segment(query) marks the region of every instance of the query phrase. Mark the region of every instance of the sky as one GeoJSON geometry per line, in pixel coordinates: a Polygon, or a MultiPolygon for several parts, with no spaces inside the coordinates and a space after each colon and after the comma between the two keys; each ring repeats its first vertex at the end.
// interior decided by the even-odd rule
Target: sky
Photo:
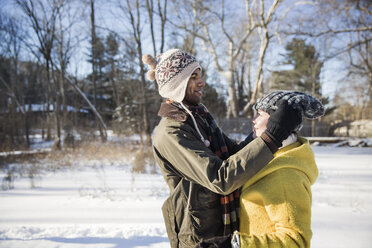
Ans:
{"type": "MultiPolygon", "coordinates": [[[[84,77],[91,72],[91,66],[88,61],[89,47],[89,17],[87,14],[85,19],[78,22],[75,26],[75,33],[79,34],[79,42],[81,48],[73,50],[71,61],[68,71],[74,75],[80,77],[84,77]]],[[[130,29],[130,24],[123,22],[124,16],[123,12],[117,7],[113,7],[113,4],[109,2],[98,0],[96,6],[96,15],[97,31],[100,33],[106,33],[108,28],[113,28],[121,35],[130,29]]],[[[323,82],[323,94],[333,99],[340,81],[344,78],[346,73],[342,69],[341,62],[335,59],[325,63],[322,72],[321,78],[323,82]]],[[[269,50],[265,59],[265,78],[268,79],[268,71],[276,68],[281,58],[280,54],[284,54],[284,47],[278,46],[277,40],[269,46],[269,50]]],[[[142,36],[144,40],[143,53],[148,53],[152,54],[152,47],[150,44],[151,40],[146,26],[143,30],[142,36]]],[[[7,12],[13,13],[19,17],[19,14],[11,0],[0,0],[2,8],[7,12]]],[[[311,5],[304,5],[296,8],[289,17],[299,14],[303,15],[308,12],[314,10],[311,5]]],[[[198,52],[198,59],[203,62],[210,63],[212,68],[215,67],[211,58],[207,58],[203,52],[198,52]]],[[[77,13],[74,11],[89,13],[88,6],[81,9],[82,5],[80,1],[75,1],[74,5],[81,6],[73,9],[72,13],[77,13]]],[[[221,82],[226,85],[225,79],[220,75],[221,82]]],[[[168,36],[173,29],[169,27],[167,31],[168,36]]],[[[282,9],[283,13],[287,5],[283,5],[282,9]]],[[[212,73],[216,73],[216,70],[208,70],[212,73]]],[[[227,85],[224,91],[227,92],[227,85]]],[[[292,2],[283,2],[286,4],[292,2]]],[[[253,72],[257,69],[254,67],[253,72]]],[[[238,8],[243,8],[243,5],[238,8]]],[[[143,23],[146,20],[142,19],[143,23]]],[[[123,49],[123,44],[120,48],[123,49]]],[[[237,2],[242,4],[243,2],[237,2]]],[[[73,42],[77,42],[75,39],[73,42]]]]}

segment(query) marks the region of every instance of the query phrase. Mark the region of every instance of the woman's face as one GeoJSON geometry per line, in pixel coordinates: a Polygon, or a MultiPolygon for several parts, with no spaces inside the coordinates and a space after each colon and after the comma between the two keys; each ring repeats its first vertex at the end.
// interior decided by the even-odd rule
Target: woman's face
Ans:
{"type": "Polygon", "coordinates": [[[255,135],[255,137],[260,137],[267,127],[268,120],[270,116],[268,113],[261,110],[258,110],[257,114],[256,115],[252,121],[253,125],[253,131],[255,135]]]}

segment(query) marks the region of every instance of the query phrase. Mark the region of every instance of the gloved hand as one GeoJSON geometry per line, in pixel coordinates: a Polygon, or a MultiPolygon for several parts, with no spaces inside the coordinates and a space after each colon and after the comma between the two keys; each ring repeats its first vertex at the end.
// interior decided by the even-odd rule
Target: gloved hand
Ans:
{"type": "Polygon", "coordinates": [[[297,127],[301,124],[302,118],[301,114],[299,111],[288,105],[288,102],[284,100],[280,100],[277,105],[278,108],[269,112],[270,117],[269,118],[267,126],[266,133],[274,142],[279,148],[282,144],[282,141],[286,139],[294,130],[297,127]]]}
{"type": "Polygon", "coordinates": [[[221,236],[212,238],[205,240],[204,240],[198,244],[195,248],[231,248],[231,241],[232,235],[229,235],[225,236],[221,236]]]}

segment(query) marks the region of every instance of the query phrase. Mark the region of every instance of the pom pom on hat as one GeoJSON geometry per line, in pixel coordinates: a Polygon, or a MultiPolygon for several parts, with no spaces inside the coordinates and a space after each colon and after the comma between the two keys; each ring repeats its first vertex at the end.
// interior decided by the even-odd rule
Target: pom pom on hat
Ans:
{"type": "Polygon", "coordinates": [[[155,58],[153,58],[150,54],[146,54],[142,56],[142,61],[150,67],[150,69],[147,73],[147,77],[150,81],[154,81],[155,79],[155,71],[157,64],[157,62],[155,58]]]}
{"type": "Polygon", "coordinates": [[[154,70],[156,68],[157,62],[155,58],[154,58],[149,54],[145,54],[144,56],[143,54],[142,61],[150,67],[150,69],[154,70]]]}
{"type": "Polygon", "coordinates": [[[290,106],[298,110],[301,114],[303,118],[312,119],[316,119],[324,115],[325,110],[323,104],[319,100],[308,94],[302,92],[292,91],[275,91],[258,100],[254,106],[253,105],[254,110],[261,110],[266,112],[270,114],[270,112],[275,111],[277,107],[276,104],[281,100],[286,100],[290,106]]]}
{"type": "Polygon", "coordinates": [[[155,70],[152,69],[148,71],[146,75],[147,75],[147,77],[150,81],[154,81],[155,79],[155,70]]]}

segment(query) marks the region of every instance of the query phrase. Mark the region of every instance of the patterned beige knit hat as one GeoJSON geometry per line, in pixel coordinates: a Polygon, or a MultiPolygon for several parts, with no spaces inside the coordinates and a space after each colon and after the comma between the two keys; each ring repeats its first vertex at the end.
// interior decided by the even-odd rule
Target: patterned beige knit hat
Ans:
{"type": "Polygon", "coordinates": [[[150,69],[147,74],[147,78],[152,81],[156,79],[158,85],[159,93],[162,97],[170,99],[177,102],[182,102],[183,98],[184,99],[187,86],[189,79],[194,71],[197,69],[201,69],[201,67],[194,57],[186,52],[179,49],[171,49],[155,58],[148,54],[145,54],[142,59],[144,63],[148,65],[150,69]]]}

